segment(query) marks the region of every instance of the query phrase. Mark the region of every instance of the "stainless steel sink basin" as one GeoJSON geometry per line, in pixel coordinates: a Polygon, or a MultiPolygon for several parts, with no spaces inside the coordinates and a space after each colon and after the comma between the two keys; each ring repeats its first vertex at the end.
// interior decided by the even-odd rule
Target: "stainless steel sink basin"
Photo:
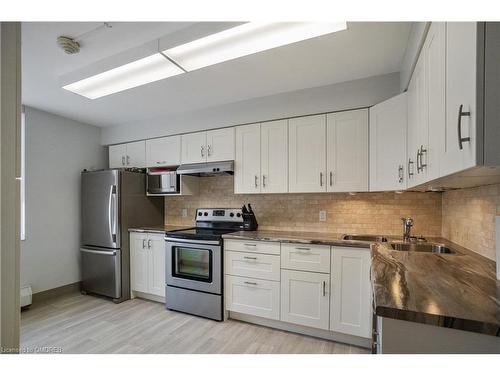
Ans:
{"type": "Polygon", "coordinates": [[[457,254],[457,252],[441,244],[431,243],[391,243],[391,247],[395,250],[401,251],[422,252],[427,253],[450,254],[457,254]]]}
{"type": "Polygon", "coordinates": [[[341,238],[344,240],[360,241],[371,242],[387,242],[387,238],[381,235],[350,235],[346,234],[341,238]]]}

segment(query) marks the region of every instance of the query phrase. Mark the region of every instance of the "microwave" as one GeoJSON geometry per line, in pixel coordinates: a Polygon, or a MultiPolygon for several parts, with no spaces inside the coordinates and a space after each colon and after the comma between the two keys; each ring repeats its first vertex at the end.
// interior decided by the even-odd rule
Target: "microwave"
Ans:
{"type": "Polygon", "coordinates": [[[175,170],[172,170],[160,168],[156,168],[152,169],[148,169],[146,185],[146,191],[147,195],[158,195],[175,194],[180,192],[180,177],[175,170]]]}

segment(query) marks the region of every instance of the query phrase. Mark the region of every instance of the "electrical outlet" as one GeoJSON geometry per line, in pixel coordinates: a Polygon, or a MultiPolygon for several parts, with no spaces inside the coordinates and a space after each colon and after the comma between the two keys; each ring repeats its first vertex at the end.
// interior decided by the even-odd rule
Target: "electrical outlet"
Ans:
{"type": "Polygon", "coordinates": [[[183,208],[182,211],[182,217],[185,218],[188,216],[188,213],[186,208],[183,208]]]}
{"type": "Polygon", "coordinates": [[[326,211],[322,211],[324,210],[320,211],[319,212],[319,221],[321,222],[325,222],[326,220],[326,211]]]}

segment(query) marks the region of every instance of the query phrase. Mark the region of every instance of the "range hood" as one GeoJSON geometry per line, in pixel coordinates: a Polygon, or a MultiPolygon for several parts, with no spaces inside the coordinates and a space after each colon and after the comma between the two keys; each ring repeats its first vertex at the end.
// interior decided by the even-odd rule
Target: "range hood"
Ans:
{"type": "Polygon", "coordinates": [[[224,161],[222,162],[196,163],[197,164],[183,164],[179,166],[177,170],[177,174],[182,175],[206,176],[227,175],[234,175],[234,161],[224,161]]]}

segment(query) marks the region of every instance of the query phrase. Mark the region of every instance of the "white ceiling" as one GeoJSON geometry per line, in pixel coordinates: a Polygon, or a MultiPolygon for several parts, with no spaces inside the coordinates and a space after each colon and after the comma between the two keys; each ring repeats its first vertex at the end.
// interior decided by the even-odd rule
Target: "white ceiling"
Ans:
{"type": "Polygon", "coordinates": [[[98,126],[111,126],[150,120],[171,114],[187,112],[273,94],[320,86],[399,71],[408,38],[411,23],[378,22],[360,23],[348,23],[348,30],[274,49],[177,76],[95,100],[89,100],[60,88],[59,81],[61,76],[168,34],[188,32],[193,23],[185,22],[141,23],[112,23],[112,28],[93,33],[83,40],[81,52],[76,55],[67,55],[56,46],[56,39],[58,35],[77,36],[100,25],[100,23],[23,23],[22,34],[22,95],[24,104],[98,126]]]}

